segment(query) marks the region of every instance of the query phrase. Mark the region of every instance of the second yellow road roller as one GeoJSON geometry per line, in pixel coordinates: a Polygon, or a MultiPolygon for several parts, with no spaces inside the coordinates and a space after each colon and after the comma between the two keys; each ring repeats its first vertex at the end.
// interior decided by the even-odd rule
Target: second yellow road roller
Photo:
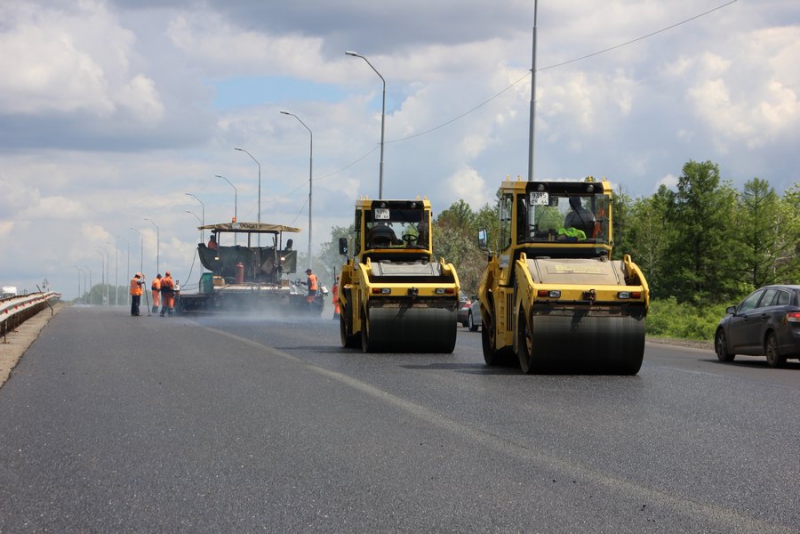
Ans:
{"type": "Polygon", "coordinates": [[[433,258],[431,227],[431,205],[427,199],[403,200],[378,200],[364,198],[357,200],[355,212],[355,234],[352,239],[340,238],[339,250],[347,259],[341,270],[339,293],[341,342],[343,347],[360,347],[365,352],[428,352],[451,353],[455,346],[457,330],[456,314],[459,301],[460,286],[455,267],[443,259],[437,261],[433,258]]]}

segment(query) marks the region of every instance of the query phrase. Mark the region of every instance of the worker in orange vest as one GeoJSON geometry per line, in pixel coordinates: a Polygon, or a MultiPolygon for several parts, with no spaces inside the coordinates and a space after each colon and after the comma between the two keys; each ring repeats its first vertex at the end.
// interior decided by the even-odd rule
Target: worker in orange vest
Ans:
{"type": "Polygon", "coordinates": [[[161,280],[160,291],[161,289],[162,305],[160,315],[162,318],[166,315],[172,316],[173,314],[175,289],[175,285],[170,272],[166,271],[164,276],[161,280]]]}
{"type": "Polygon", "coordinates": [[[340,276],[337,276],[332,289],[332,302],[334,306],[334,310],[333,319],[335,320],[340,318],[340,309],[338,297],[340,278],[340,276]]]}
{"type": "Polygon", "coordinates": [[[310,306],[313,302],[318,290],[318,281],[317,277],[310,268],[305,271],[308,277],[307,280],[308,293],[307,297],[307,301],[310,306]]]}
{"type": "Polygon", "coordinates": [[[140,273],[136,273],[130,283],[131,307],[131,316],[140,316],[140,309],[141,297],[143,292],[142,287],[144,283],[143,277],[140,273]]]}
{"type": "Polygon", "coordinates": [[[162,275],[159,273],[153,281],[151,285],[152,299],[152,313],[157,313],[160,305],[160,295],[161,283],[162,275]]]}

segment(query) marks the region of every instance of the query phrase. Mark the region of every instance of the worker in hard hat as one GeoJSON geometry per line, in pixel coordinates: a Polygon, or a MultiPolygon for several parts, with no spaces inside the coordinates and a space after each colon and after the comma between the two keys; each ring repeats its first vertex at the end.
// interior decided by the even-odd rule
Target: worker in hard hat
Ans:
{"type": "Polygon", "coordinates": [[[136,273],[130,282],[131,308],[131,316],[140,316],[140,309],[141,297],[143,293],[142,286],[145,284],[142,273],[136,273]]]}
{"type": "Polygon", "coordinates": [[[162,318],[166,315],[173,316],[174,306],[175,285],[170,272],[166,270],[164,278],[162,277],[160,286],[162,301],[162,305],[160,315],[162,318]]]}
{"type": "Polygon", "coordinates": [[[158,273],[156,278],[152,282],[151,286],[152,298],[152,313],[157,313],[160,305],[160,294],[162,274],[158,273]]]}

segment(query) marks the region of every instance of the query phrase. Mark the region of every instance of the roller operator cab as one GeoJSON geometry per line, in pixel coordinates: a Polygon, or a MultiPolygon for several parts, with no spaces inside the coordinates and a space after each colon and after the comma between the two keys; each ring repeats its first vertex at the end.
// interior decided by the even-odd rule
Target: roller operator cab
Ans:
{"type": "Polygon", "coordinates": [[[461,286],[454,266],[443,259],[433,260],[431,222],[431,207],[428,199],[404,200],[373,200],[364,198],[357,201],[355,212],[355,234],[352,239],[340,238],[339,252],[347,257],[341,271],[339,294],[341,343],[343,347],[361,347],[364,352],[453,352],[456,339],[456,316],[461,286]]]}
{"type": "Polygon", "coordinates": [[[628,374],[637,374],[643,361],[645,334],[644,322],[649,306],[649,289],[643,273],[627,254],[620,260],[611,260],[613,240],[611,190],[609,182],[590,177],[578,182],[507,180],[501,184],[497,231],[491,235],[485,230],[478,231],[481,248],[488,251],[489,259],[479,286],[483,352],[486,365],[497,365],[507,360],[518,360],[523,372],[552,371],[628,374]]]}

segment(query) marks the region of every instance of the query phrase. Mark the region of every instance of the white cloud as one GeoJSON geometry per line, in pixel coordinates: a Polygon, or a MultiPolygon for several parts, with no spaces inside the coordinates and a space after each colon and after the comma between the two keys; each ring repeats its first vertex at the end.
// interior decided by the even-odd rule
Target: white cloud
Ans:
{"type": "MultiPolygon", "coordinates": [[[[464,167],[455,171],[448,181],[450,187],[453,191],[457,199],[463,199],[474,210],[478,209],[484,205],[490,200],[490,196],[487,191],[486,182],[475,169],[468,167],[464,167]]],[[[440,206],[439,211],[445,210],[448,206],[440,206]]]]}
{"type": "Polygon", "coordinates": [[[656,189],[663,185],[668,188],[673,189],[677,186],[679,178],[675,175],[670,173],[665,175],[656,182],[656,189]]]}
{"type": "Polygon", "coordinates": [[[53,113],[66,114],[82,112],[97,118],[109,118],[122,108],[135,120],[151,122],[163,113],[154,81],[141,73],[130,73],[131,59],[136,38],[132,32],[121,25],[116,15],[108,11],[102,2],[85,0],[71,6],[39,6],[25,2],[13,2],[0,8],[0,16],[6,24],[6,31],[0,31],[0,69],[5,74],[0,79],[0,113],[42,115],[53,113]]]}

